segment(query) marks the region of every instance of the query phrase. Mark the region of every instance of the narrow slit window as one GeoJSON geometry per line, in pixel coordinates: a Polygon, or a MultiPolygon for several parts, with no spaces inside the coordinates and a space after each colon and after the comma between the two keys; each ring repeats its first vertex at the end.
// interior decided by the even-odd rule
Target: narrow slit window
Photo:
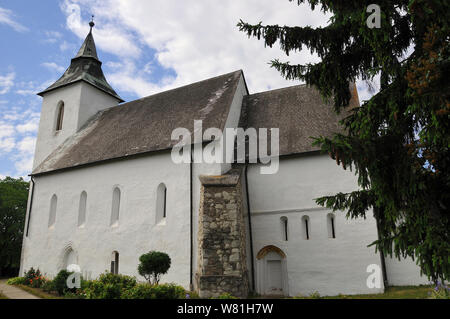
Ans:
{"type": "Polygon", "coordinates": [[[304,230],[304,239],[309,240],[310,238],[310,229],[309,216],[303,216],[303,220],[304,230]]]}
{"type": "Polygon", "coordinates": [[[119,221],[120,208],[121,192],[119,188],[117,187],[115,187],[113,191],[112,206],[111,216],[111,220],[110,225],[113,226],[117,226],[119,221]]]}
{"type": "Polygon", "coordinates": [[[50,206],[49,217],[48,226],[49,228],[53,226],[55,226],[54,225],[56,221],[57,200],[57,198],[56,194],[54,194],[51,199],[50,206]]]}
{"type": "Polygon", "coordinates": [[[84,226],[86,219],[86,213],[87,197],[87,193],[84,191],[83,191],[80,196],[79,210],[78,221],[78,226],[80,227],[84,226]]]}
{"type": "Polygon", "coordinates": [[[164,195],[163,210],[163,218],[166,218],[166,214],[167,198],[167,188],[164,188],[164,195]]]}
{"type": "Polygon", "coordinates": [[[328,235],[329,238],[336,238],[335,220],[335,215],[331,213],[327,215],[327,219],[328,235]]]}
{"type": "Polygon", "coordinates": [[[282,240],[284,241],[288,241],[288,218],[283,216],[283,217],[280,218],[282,234],[282,240]]]}
{"type": "Polygon", "coordinates": [[[64,102],[60,102],[58,105],[57,116],[55,130],[58,131],[62,130],[64,114],[64,102]]]}
{"type": "Polygon", "coordinates": [[[167,189],[166,184],[162,183],[157,187],[156,202],[156,217],[155,221],[157,225],[158,224],[162,222],[165,222],[165,220],[167,216],[167,189]]]}

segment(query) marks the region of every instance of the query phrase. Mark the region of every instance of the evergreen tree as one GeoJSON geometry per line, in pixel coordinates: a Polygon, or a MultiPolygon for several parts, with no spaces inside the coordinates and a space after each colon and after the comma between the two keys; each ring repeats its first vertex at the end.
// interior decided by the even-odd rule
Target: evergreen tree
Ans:
{"type": "Polygon", "coordinates": [[[346,169],[353,169],[358,176],[360,190],[323,197],[316,200],[318,204],[337,210],[345,210],[348,218],[365,217],[368,210],[372,208],[379,227],[379,239],[372,244],[385,253],[399,258],[409,256],[415,258],[423,273],[433,280],[448,280],[450,272],[449,221],[450,178],[448,174],[450,161],[449,146],[450,139],[449,38],[450,2],[446,0],[416,0],[390,1],[380,0],[376,2],[381,10],[379,27],[370,28],[366,20],[371,21],[373,12],[367,8],[374,1],[328,0],[298,0],[297,5],[307,1],[313,10],[317,8],[332,15],[327,27],[309,27],[251,24],[240,21],[238,25],[239,29],[251,36],[263,39],[266,45],[271,47],[278,42],[286,54],[301,51],[303,45],[321,58],[321,63],[296,65],[274,59],[271,63],[286,79],[297,79],[317,88],[326,99],[334,101],[335,112],[345,112],[346,117],[341,122],[346,132],[329,137],[316,137],[314,142],[346,169]],[[370,81],[380,74],[380,91],[369,100],[350,110],[346,108],[351,96],[348,83],[360,79],[370,81]]]}
{"type": "Polygon", "coordinates": [[[16,179],[7,177],[0,181],[0,276],[5,275],[17,275],[19,268],[24,226],[29,184],[22,179],[16,179]]]}

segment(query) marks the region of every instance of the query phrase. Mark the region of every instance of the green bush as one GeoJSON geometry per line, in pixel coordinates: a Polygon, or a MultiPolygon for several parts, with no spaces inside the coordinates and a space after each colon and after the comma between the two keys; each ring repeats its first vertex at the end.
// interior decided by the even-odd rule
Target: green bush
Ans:
{"type": "Polygon", "coordinates": [[[29,270],[24,273],[25,281],[26,281],[25,284],[26,285],[32,286],[38,288],[43,284],[44,279],[39,269],[35,270],[32,266],[29,270]]]}
{"type": "Polygon", "coordinates": [[[166,274],[169,269],[171,264],[171,260],[169,256],[165,253],[156,251],[151,251],[147,253],[142,255],[141,255],[139,259],[140,263],[138,267],[138,271],[140,275],[144,277],[150,284],[158,284],[162,274],[166,274]]]}
{"type": "Polygon", "coordinates": [[[53,289],[59,294],[57,295],[63,296],[66,292],[70,291],[75,292],[76,288],[69,289],[67,286],[67,278],[74,272],[70,272],[64,269],[62,269],[53,280],[53,289]]]}
{"type": "Polygon", "coordinates": [[[25,277],[15,277],[7,280],[7,284],[10,285],[25,285],[26,283],[27,282],[25,277]]]}
{"type": "Polygon", "coordinates": [[[151,285],[147,283],[141,283],[130,289],[125,291],[122,295],[122,299],[182,299],[186,298],[186,292],[183,287],[173,284],[151,285]]]}
{"type": "Polygon", "coordinates": [[[82,292],[86,297],[88,299],[120,299],[124,291],[131,289],[136,286],[136,278],[124,275],[108,273],[102,273],[98,280],[87,281],[82,284],[82,292]]]}

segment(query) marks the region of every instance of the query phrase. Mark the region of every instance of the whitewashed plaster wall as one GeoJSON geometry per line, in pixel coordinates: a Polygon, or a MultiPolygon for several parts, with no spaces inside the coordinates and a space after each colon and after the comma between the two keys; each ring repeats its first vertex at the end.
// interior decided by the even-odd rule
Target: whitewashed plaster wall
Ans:
{"type": "Polygon", "coordinates": [[[412,258],[403,259],[400,261],[395,257],[386,256],[385,260],[386,266],[387,278],[389,285],[395,286],[414,285],[429,284],[430,282],[425,275],[420,275],[420,269],[412,259],[412,258]]]}
{"type": "Polygon", "coordinates": [[[137,273],[138,259],[140,255],[151,250],[158,250],[168,253],[172,260],[172,265],[168,273],[162,277],[162,282],[175,282],[189,288],[190,239],[189,241],[189,187],[190,181],[189,164],[172,164],[169,151],[143,157],[107,163],[34,178],[36,183],[28,237],[24,238],[22,257],[21,272],[33,266],[50,276],[55,276],[62,266],[65,249],[70,246],[75,250],[82,272],[90,272],[93,279],[106,270],[110,270],[111,255],[113,251],[119,251],[119,273],[133,275],[144,281],[137,273]],[[167,190],[167,215],[165,223],[155,224],[155,214],[157,187],[161,182],[165,183],[167,190]],[[121,190],[120,213],[118,227],[111,227],[110,223],[113,189],[117,186],[121,190]],[[77,227],[80,196],[82,191],[87,191],[87,210],[85,227],[77,227]],[[48,222],[51,196],[58,195],[55,227],[49,229],[48,222]]]}
{"type": "MultiPolygon", "coordinates": [[[[271,175],[260,175],[259,165],[251,165],[248,172],[249,190],[255,257],[259,250],[268,245],[273,245],[283,250],[286,255],[288,289],[287,293],[292,296],[301,294],[308,295],[316,291],[323,295],[367,293],[383,292],[383,287],[379,289],[369,289],[365,283],[369,275],[366,271],[368,265],[375,264],[381,266],[380,258],[373,249],[366,246],[377,239],[376,224],[371,212],[367,213],[367,219],[347,220],[344,213],[336,213],[335,222],[336,238],[328,238],[327,215],[330,211],[315,204],[314,198],[340,191],[345,192],[355,190],[357,186],[355,176],[339,167],[325,155],[311,155],[280,160],[279,173],[271,175]],[[288,241],[283,241],[280,220],[281,216],[288,217],[288,241]],[[309,216],[310,240],[304,239],[304,225],[301,218],[305,215],[309,216]]],[[[255,275],[259,288],[264,277],[261,273],[255,275]]],[[[257,266],[259,261],[255,260],[257,266]]]]}
{"type": "Polygon", "coordinates": [[[118,100],[89,84],[82,82],[78,82],[70,85],[53,90],[44,94],[43,99],[40,120],[33,165],[33,168],[37,167],[47,156],[69,137],[75,133],[85,124],[88,119],[100,110],[113,106],[118,104],[118,100]],[[58,110],[58,106],[60,101],[64,102],[64,116],[61,131],[55,131],[58,110]]]}

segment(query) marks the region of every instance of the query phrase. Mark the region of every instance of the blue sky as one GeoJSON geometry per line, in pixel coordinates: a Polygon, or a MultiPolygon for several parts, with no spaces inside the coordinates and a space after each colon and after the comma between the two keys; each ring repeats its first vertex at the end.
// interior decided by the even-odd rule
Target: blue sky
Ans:
{"type": "MultiPolygon", "coordinates": [[[[318,59],[305,51],[287,58],[278,48],[265,48],[261,42],[248,38],[235,27],[240,18],[252,22],[318,26],[327,24],[328,17],[319,12],[311,12],[307,6],[298,7],[289,1],[275,2],[270,0],[225,1],[211,0],[102,0],[49,0],[43,1],[12,0],[0,2],[0,38],[2,42],[0,65],[0,178],[7,176],[26,176],[30,173],[42,99],[36,94],[58,79],[67,67],[79,48],[89,30],[88,24],[91,14],[95,14],[94,38],[107,80],[124,100],[129,101],[161,91],[243,68],[251,93],[293,85],[300,82],[286,81],[274,70],[269,68],[267,62],[276,57],[296,63],[314,62],[318,59]]],[[[360,98],[370,96],[364,84],[358,84],[360,98]]]]}

